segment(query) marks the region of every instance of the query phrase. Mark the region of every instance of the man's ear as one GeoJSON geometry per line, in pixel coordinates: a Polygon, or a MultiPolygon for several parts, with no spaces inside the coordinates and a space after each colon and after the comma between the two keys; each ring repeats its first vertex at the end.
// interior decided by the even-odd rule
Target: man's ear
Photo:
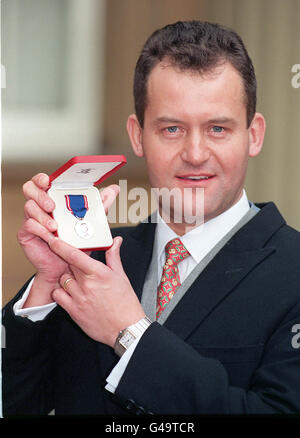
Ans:
{"type": "Polygon", "coordinates": [[[127,130],[131,143],[132,148],[136,156],[141,157],[143,157],[144,153],[142,143],[142,129],[137,118],[135,114],[133,114],[128,117],[127,124],[127,130]]]}
{"type": "Polygon", "coordinates": [[[262,149],[264,138],[266,127],[266,123],[264,118],[262,114],[260,113],[255,113],[254,117],[249,128],[249,157],[254,157],[258,155],[262,149]]]}

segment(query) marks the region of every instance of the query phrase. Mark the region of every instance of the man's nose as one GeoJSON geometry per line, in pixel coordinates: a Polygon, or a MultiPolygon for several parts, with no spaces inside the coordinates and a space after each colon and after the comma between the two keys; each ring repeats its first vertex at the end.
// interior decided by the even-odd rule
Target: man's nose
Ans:
{"type": "Polygon", "coordinates": [[[201,134],[197,133],[187,137],[181,153],[181,157],[183,161],[187,162],[195,166],[202,164],[210,158],[211,152],[207,145],[205,140],[201,134]]]}

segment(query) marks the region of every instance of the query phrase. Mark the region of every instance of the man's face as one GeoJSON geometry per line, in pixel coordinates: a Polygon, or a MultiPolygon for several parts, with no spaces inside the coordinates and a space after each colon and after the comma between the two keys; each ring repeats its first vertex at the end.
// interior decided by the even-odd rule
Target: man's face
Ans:
{"type": "MultiPolygon", "coordinates": [[[[209,74],[203,75],[194,72],[177,70],[177,68],[162,62],[155,67],[149,75],[148,86],[147,105],[144,116],[144,128],[140,128],[135,116],[131,116],[136,135],[134,141],[130,132],[130,121],[128,127],[135,153],[145,157],[151,186],[160,189],[164,187],[169,189],[178,188],[183,193],[185,188],[204,188],[204,217],[205,221],[217,216],[234,204],[241,197],[247,168],[248,157],[258,154],[262,145],[264,125],[262,116],[257,113],[251,125],[247,130],[244,91],[241,77],[230,63],[226,63],[209,74]]],[[[195,196],[191,200],[195,204],[195,196]]]]}

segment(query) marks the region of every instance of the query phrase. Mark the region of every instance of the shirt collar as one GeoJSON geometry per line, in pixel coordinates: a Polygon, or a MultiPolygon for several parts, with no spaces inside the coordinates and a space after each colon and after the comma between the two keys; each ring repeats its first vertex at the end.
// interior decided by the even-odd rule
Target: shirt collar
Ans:
{"type": "Polygon", "coordinates": [[[157,250],[158,259],[164,258],[164,250],[167,243],[175,237],[179,237],[186,248],[197,264],[203,259],[203,258],[239,221],[247,212],[250,207],[245,190],[243,190],[242,196],[237,203],[218,216],[193,229],[182,236],[177,236],[176,234],[161,217],[158,211],[157,214],[157,223],[155,239],[155,246],[157,250]]]}

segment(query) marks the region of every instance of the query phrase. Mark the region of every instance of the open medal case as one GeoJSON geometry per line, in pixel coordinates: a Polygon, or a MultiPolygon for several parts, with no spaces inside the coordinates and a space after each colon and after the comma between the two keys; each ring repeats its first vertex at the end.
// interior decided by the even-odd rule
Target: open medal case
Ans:
{"type": "Polygon", "coordinates": [[[50,177],[50,186],[48,190],[48,194],[54,201],[56,205],[53,216],[58,225],[56,235],[69,244],[82,250],[102,250],[107,249],[111,246],[113,242],[109,226],[102,202],[99,190],[95,186],[99,184],[124,165],[126,164],[126,158],[122,155],[94,155],[90,156],[75,156],[57,170],[50,177]]]}

